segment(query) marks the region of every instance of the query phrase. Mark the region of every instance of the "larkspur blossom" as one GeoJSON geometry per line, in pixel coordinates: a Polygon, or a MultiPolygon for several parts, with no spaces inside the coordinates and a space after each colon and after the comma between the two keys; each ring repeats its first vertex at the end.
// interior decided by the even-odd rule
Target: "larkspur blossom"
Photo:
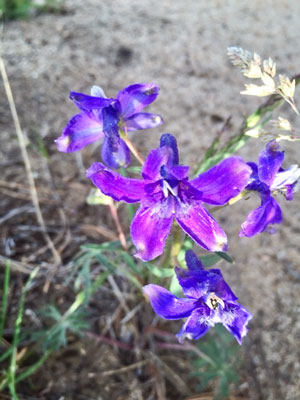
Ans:
{"type": "Polygon", "coordinates": [[[223,278],[221,271],[217,269],[204,270],[200,261],[192,251],[188,250],[186,253],[186,262],[188,269],[175,268],[178,281],[186,298],[179,298],[171,293],[163,287],[151,284],[144,287],[143,291],[149,298],[152,306],[154,310],[160,317],[171,320],[181,319],[187,317],[187,319],[177,336],[181,343],[185,338],[192,339],[198,339],[202,336],[213,326],[217,323],[222,323],[227,330],[235,337],[240,345],[243,337],[247,334],[247,326],[248,322],[252,317],[248,310],[236,302],[237,298],[223,278]]]}
{"type": "Polygon", "coordinates": [[[176,140],[171,134],[163,134],[160,141],[160,147],[151,151],[142,168],[142,179],[136,179],[126,178],[110,170],[100,163],[93,163],[87,172],[87,177],[105,194],[117,201],[124,201],[128,203],[140,202],[141,206],[136,213],[131,225],[131,234],[133,242],[137,249],[136,256],[145,261],[150,260],[160,255],[163,251],[165,242],[175,218],[182,229],[198,244],[209,251],[225,251],[227,247],[227,238],[224,232],[215,220],[203,207],[202,203],[217,205],[223,205],[236,196],[245,188],[251,173],[251,169],[240,157],[229,157],[196,178],[189,181],[188,177],[189,167],[180,165],[176,140]]]}
{"type": "Polygon", "coordinates": [[[130,131],[141,130],[156,127],[164,122],[160,115],[140,112],[155,100],[159,92],[159,87],[153,83],[149,84],[135,84],[127,87],[120,91],[115,98],[106,98],[102,89],[97,86],[93,86],[91,90],[91,95],[86,95],[82,93],[70,92],[70,98],[79,109],[80,113],[74,116],[66,126],[62,134],[56,141],[58,150],[64,152],[73,152],[81,149],[87,145],[103,138],[102,151],[102,158],[105,163],[112,168],[126,167],[130,162],[130,152],[125,142],[120,136],[125,135],[130,131]]]}
{"type": "Polygon", "coordinates": [[[252,169],[252,173],[249,184],[246,186],[246,190],[257,191],[261,199],[261,205],[250,213],[245,221],[242,225],[242,229],[239,235],[242,236],[250,237],[265,231],[271,224],[280,224],[282,221],[282,215],[281,208],[272,195],[272,194],[283,193],[287,200],[292,200],[295,186],[300,176],[300,168],[296,165],[292,165],[285,170],[281,168],[282,163],[284,159],[284,152],[280,150],[277,142],[274,140],[267,144],[265,149],[259,154],[258,164],[254,163],[248,163],[252,169]]]}

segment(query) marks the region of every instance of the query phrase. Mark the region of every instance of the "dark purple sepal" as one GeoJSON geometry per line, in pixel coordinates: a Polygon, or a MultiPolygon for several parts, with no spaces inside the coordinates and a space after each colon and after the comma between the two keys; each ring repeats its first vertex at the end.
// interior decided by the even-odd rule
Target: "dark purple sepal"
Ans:
{"type": "Polygon", "coordinates": [[[122,167],[126,168],[130,163],[130,151],[128,147],[124,141],[118,136],[112,135],[108,135],[110,136],[105,136],[103,142],[102,146],[101,151],[102,158],[106,165],[112,168],[118,169],[118,168],[122,167]]]}
{"type": "Polygon", "coordinates": [[[226,302],[225,307],[220,313],[220,317],[222,322],[225,327],[236,339],[241,346],[242,342],[242,338],[247,334],[248,330],[247,323],[251,320],[252,316],[249,311],[239,304],[231,302],[226,302]]]}
{"type": "Polygon", "coordinates": [[[115,99],[95,97],[81,93],[71,91],[69,97],[80,110],[85,111],[89,111],[109,106],[114,100],[115,99]]]}
{"type": "Polygon", "coordinates": [[[269,186],[271,185],[274,179],[280,168],[284,158],[284,152],[279,150],[279,144],[274,140],[267,144],[265,149],[260,152],[258,163],[258,176],[260,180],[269,186]]]}
{"type": "Polygon", "coordinates": [[[208,322],[208,316],[210,312],[209,308],[206,306],[201,306],[203,307],[196,308],[189,317],[184,324],[181,329],[176,335],[180,343],[184,343],[183,342],[185,338],[189,339],[196,340],[203,336],[210,328],[212,326],[208,322]]]}
{"type": "Polygon", "coordinates": [[[240,237],[251,237],[255,235],[265,231],[269,224],[280,224],[282,221],[282,213],[280,207],[274,198],[270,196],[262,199],[261,206],[252,211],[247,217],[246,221],[241,225],[242,229],[239,234],[240,237]]]}
{"type": "Polygon", "coordinates": [[[180,298],[177,297],[164,288],[160,286],[150,284],[143,287],[143,291],[149,298],[152,306],[155,312],[161,317],[167,319],[174,320],[184,318],[190,315],[195,306],[196,301],[192,299],[180,298]]]}
{"type": "Polygon", "coordinates": [[[126,178],[115,172],[110,170],[104,165],[100,163],[93,163],[87,171],[86,174],[87,178],[91,179],[93,184],[98,188],[99,188],[101,192],[117,201],[124,201],[130,203],[134,203],[140,201],[143,195],[145,182],[142,180],[126,178]]]}
{"type": "Polygon", "coordinates": [[[202,270],[188,270],[176,267],[175,268],[175,272],[179,283],[183,290],[185,296],[197,299],[205,296],[207,292],[213,292],[219,283],[223,280],[221,276],[210,271],[202,270]]]}
{"type": "Polygon", "coordinates": [[[162,135],[160,139],[160,146],[161,148],[165,146],[168,147],[172,149],[172,156],[169,161],[168,166],[178,165],[179,161],[178,147],[177,144],[176,138],[172,135],[168,133],[166,133],[162,135]]]}
{"type": "Polygon", "coordinates": [[[204,270],[204,267],[201,261],[200,260],[192,250],[187,250],[185,254],[185,259],[187,266],[190,271],[204,270]]]}

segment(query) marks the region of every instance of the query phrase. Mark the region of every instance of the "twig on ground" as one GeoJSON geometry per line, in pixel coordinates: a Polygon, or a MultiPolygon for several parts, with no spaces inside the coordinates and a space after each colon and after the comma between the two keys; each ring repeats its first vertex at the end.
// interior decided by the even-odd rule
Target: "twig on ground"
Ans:
{"type": "Polygon", "coordinates": [[[190,395],[191,393],[190,389],[188,387],[180,376],[170,367],[163,361],[157,355],[150,351],[147,352],[147,353],[156,365],[164,370],[165,370],[165,375],[166,379],[170,381],[178,391],[181,395],[190,395]]]}
{"type": "MultiPolygon", "coordinates": [[[[28,275],[31,273],[34,268],[34,266],[31,267],[18,261],[17,261],[10,259],[10,265],[11,269],[16,270],[14,271],[20,272],[24,274],[28,275]]],[[[1,265],[5,266],[6,262],[7,262],[8,258],[1,255],[0,256],[0,265],[1,265]]]]}
{"type": "Polygon", "coordinates": [[[118,374],[125,373],[132,370],[143,367],[145,365],[150,361],[146,359],[147,360],[142,360],[128,366],[123,367],[118,369],[105,371],[102,373],[101,374],[102,377],[107,376],[115,375],[118,374]]]}
{"type": "Polygon", "coordinates": [[[11,210],[2,217],[0,219],[0,225],[7,221],[8,220],[20,214],[25,213],[31,213],[35,211],[35,210],[33,207],[29,206],[23,206],[21,207],[15,208],[11,210]]]}
{"type": "Polygon", "coordinates": [[[122,349],[127,350],[132,350],[132,347],[129,345],[116,339],[114,339],[108,338],[102,335],[99,335],[92,332],[87,332],[86,335],[91,338],[97,341],[98,342],[100,342],[111,345],[116,346],[122,349]]]}

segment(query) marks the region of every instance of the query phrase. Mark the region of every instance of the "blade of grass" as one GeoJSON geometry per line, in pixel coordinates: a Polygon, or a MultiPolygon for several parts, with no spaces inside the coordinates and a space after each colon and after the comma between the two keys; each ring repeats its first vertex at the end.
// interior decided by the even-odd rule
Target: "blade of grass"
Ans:
{"type": "Polygon", "coordinates": [[[0,319],[0,341],[1,343],[5,323],[6,315],[8,300],[9,288],[10,268],[10,262],[8,259],[6,262],[4,276],[4,281],[3,292],[2,303],[0,319]]]}
{"type": "Polygon", "coordinates": [[[22,373],[18,376],[16,378],[15,382],[18,383],[26,378],[36,372],[36,371],[46,360],[50,355],[52,352],[52,350],[47,350],[38,361],[29,367],[22,373]]]}
{"type": "Polygon", "coordinates": [[[11,393],[13,400],[18,400],[18,397],[16,393],[16,383],[15,379],[17,368],[17,349],[19,344],[20,336],[21,325],[23,318],[25,301],[26,293],[28,290],[32,281],[38,273],[39,268],[35,268],[30,275],[22,291],[16,320],[12,343],[12,349],[13,349],[12,353],[9,367],[7,375],[7,384],[11,393]]]}

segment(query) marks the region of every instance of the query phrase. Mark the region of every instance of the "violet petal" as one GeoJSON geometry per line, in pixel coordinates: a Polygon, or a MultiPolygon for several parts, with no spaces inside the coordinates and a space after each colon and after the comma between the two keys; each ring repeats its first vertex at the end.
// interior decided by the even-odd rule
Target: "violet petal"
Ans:
{"type": "Polygon", "coordinates": [[[240,237],[251,237],[264,231],[265,231],[269,224],[278,224],[282,222],[282,215],[280,207],[274,198],[270,197],[263,200],[261,206],[252,211],[247,217],[246,221],[241,225],[242,229],[239,234],[240,237]]]}
{"type": "Polygon", "coordinates": [[[212,251],[226,251],[227,247],[227,238],[225,233],[215,220],[200,204],[193,206],[186,204],[182,204],[176,211],[176,219],[181,227],[194,241],[207,250],[212,251]]]}
{"type": "Polygon", "coordinates": [[[247,334],[248,330],[247,325],[252,317],[251,313],[245,308],[239,304],[230,302],[226,302],[225,307],[220,313],[220,317],[223,324],[230,333],[235,337],[239,344],[243,343],[242,342],[242,338],[247,334]]]}
{"type": "Polygon", "coordinates": [[[260,152],[258,163],[258,175],[260,180],[269,186],[272,184],[275,177],[279,170],[284,158],[284,152],[279,150],[279,144],[274,140],[267,144],[265,149],[260,152]]]}
{"type": "Polygon", "coordinates": [[[105,136],[103,142],[101,152],[103,161],[110,167],[118,169],[118,168],[122,167],[126,168],[130,163],[130,151],[128,147],[124,141],[118,136],[112,135],[108,135],[110,136],[105,136]]]}
{"type": "Polygon", "coordinates": [[[204,267],[201,261],[200,260],[192,250],[187,250],[185,254],[185,259],[187,266],[190,271],[204,270],[204,267]]]}
{"type": "Polygon", "coordinates": [[[117,201],[124,201],[130,203],[134,203],[140,201],[144,193],[144,189],[145,181],[136,179],[132,179],[124,177],[106,167],[106,166],[100,163],[93,163],[87,171],[86,174],[87,178],[90,178],[95,186],[100,189],[103,194],[110,196],[117,201]]]}
{"type": "Polygon", "coordinates": [[[145,113],[136,113],[129,118],[124,121],[126,128],[128,132],[137,130],[141,130],[154,128],[162,124],[163,124],[163,120],[161,116],[157,114],[145,113]]]}
{"type": "Polygon", "coordinates": [[[69,97],[74,103],[81,111],[90,111],[96,109],[101,109],[101,108],[109,106],[114,100],[115,99],[108,98],[104,98],[92,96],[81,93],[71,91],[69,97]]]}
{"type": "Polygon", "coordinates": [[[211,204],[220,205],[224,205],[232,198],[238,195],[246,186],[249,180],[252,170],[240,157],[230,157],[224,160],[207,171],[201,174],[196,178],[189,182],[198,190],[203,192],[203,197],[202,201],[211,204]]]}
{"type": "Polygon", "coordinates": [[[103,137],[102,126],[102,121],[94,118],[92,113],[86,113],[82,112],[82,113],[76,115],[69,121],[64,130],[61,136],[55,140],[59,151],[64,152],[73,152],[79,150],[87,145],[96,141],[103,137]]]}
{"type": "Polygon", "coordinates": [[[131,225],[131,232],[132,240],[137,249],[136,257],[140,258],[144,261],[148,261],[153,259],[163,253],[166,239],[169,234],[172,224],[173,216],[171,213],[169,216],[165,217],[160,216],[162,205],[158,204],[153,207],[140,207],[135,215],[131,225]]]}
{"type": "Polygon", "coordinates": [[[151,284],[150,284],[143,287],[143,291],[149,298],[152,306],[154,310],[160,317],[173,320],[178,319],[184,318],[190,315],[195,306],[196,301],[191,299],[179,298],[174,295],[163,287],[151,284]]]}
{"type": "Polygon", "coordinates": [[[185,338],[192,339],[196,340],[203,336],[209,329],[211,325],[208,322],[209,309],[205,306],[198,308],[194,310],[181,329],[176,336],[181,344],[185,338]]]}
{"type": "Polygon", "coordinates": [[[116,98],[119,100],[118,109],[119,114],[122,115],[123,119],[127,119],[133,115],[140,112],[144,108],[150,104],[155,100],[159,93],[159,87],[153,83],[148,84],[137,84],[131,85],[123,89],[118,93],[116,98]]]}

